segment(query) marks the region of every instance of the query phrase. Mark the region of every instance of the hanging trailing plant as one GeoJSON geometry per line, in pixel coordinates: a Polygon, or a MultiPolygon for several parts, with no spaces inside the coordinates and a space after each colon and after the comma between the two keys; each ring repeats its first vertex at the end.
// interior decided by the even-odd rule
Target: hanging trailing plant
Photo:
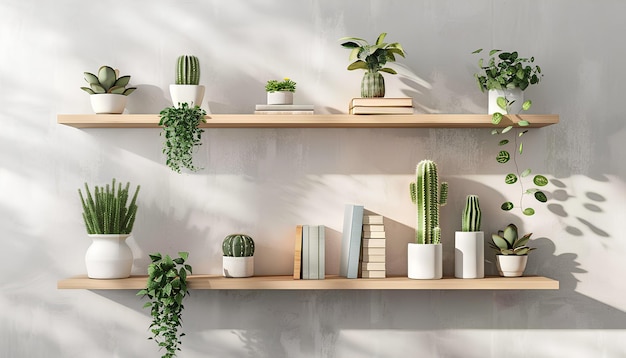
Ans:
{"type": "Polygon", "coordinates": [[[194,148],[201,145],[201,136],[204,130],[198,127],[200,123],[206,123],[205,115],[206,111],[197,106],[191,107],[186,103],[180,103],[178,108],[174,106],[163,109],[160,113],[160,120],[159,124],[163,128],[161,135],[165,137],[165,141],[163,151],[167,158],[166,163],[174,172],[181,173],[181,168],[186,168],[192,171],[200,170],[193,163],[193,152],[194,148]]]}

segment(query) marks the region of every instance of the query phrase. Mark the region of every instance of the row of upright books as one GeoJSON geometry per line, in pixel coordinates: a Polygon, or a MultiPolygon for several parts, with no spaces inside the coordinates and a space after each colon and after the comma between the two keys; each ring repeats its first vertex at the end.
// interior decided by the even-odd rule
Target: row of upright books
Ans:
{"type": "Polygon", "coordinates": [[[350,278],[382,278],[386,277],[386,237],[383,216],[366,213],[363,206],[348,204],[344,210],[344,224],[343,228],[339,276],[350,278]]]}
{"type": "Polygon", "coordinates": [[[350,101],[349,110],[349,114],[384,114],[388,115],[395,114],[414,114],[412,98],[408,97],[401,97],[399,98],[354,98],[350,101]]]}
{"type": "Polygon", "coordinates": [[[293,279],[325,279],[325,226],[321,225],[298,225],[296,229],[294,261],[294,270],[293,279]]]}

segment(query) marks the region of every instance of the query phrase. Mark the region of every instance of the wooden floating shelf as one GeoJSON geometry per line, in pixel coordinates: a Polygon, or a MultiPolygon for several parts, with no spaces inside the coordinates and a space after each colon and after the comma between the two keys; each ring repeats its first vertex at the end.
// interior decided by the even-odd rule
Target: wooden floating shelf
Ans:
{"type": "MultiPolygon", "coordinates": [[[[241,114],[212,114],[206,116],[207,123],[202,123],[199,127],[208,128],[491,128],[495,127],[491,122],[491,115],[481,114],[425,114],[403,115],[266,115],[241,114]]],[[[58,114],[57,119],[58,123],[78,128],[159,128],[159,114],[124,114],[120,115],[104,114],[58,114]]],[[[559,123],[559,116],[550,114],[546,115],[530,114],[521,116],[517,115],[506,116],[497,127],[505,127],[517,122],[522,118],[530,122],[533,129],[559,123]]]]}
{"type": "MultiPolygon", "coordinates": [[[[460,279],[445,277],[439,280],[414,280],[403,277],[391,277],[383,279],[350,279],[334,276],[328,276],[323,280],[295,280],[290,276],[258,276],[247,278],[226,278],[214,275],[190,275],[188,279],[189,289],[228,290],[555,290],[559,289],[559,282],[549,278],[538,276],[529,276],[509,278],[501,277],[488,277],[481,279],[460,279]]],[[[58,289],[118,290],[139,290],[145,287],[147,276],[132,276],[126,279],[115,279],[109,280],[89,279],[84,275],[61,280],[57,284],[58,289]]]]}

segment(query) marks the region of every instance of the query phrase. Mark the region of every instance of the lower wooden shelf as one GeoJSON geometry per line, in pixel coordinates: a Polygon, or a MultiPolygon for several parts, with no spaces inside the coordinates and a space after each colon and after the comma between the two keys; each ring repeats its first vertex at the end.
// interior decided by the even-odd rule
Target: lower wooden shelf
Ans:
{"type": "MultiPolygon", "coordinates": [[[[247,278],[226,278],[215,275],[190,275],[188,279],[190,289],[231,290],[555,290],[559,289],[559,281],[539,276],[528,276],[511,278],[499,277],[488,277],[481,279],[461,279],[446,277],[439,280],[414,280],[403,277],[390,277],[382,279],[348,279],[336,276],[328,276],[323,280],[295,280],[290,276],[258,276],[247,278]]],[[[131,278],[106,280],[90,279],[83,275],[58,281],[57,289],[119,290],[139,290],[145,287],[147,276],[131,276],[131,278]]]]}

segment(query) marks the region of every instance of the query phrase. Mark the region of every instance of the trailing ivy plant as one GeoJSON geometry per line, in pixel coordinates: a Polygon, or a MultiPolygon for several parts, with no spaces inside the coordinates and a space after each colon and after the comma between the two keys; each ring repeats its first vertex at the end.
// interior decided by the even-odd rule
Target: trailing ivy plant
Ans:
{"type": "Polygon", "coordinates": [[[148,297],[149,301],[142,307],[151,309],[152,321],[149,328],[153,336],[149,338],[155,340],[159,347],[167,351],[161,358],[170,358],[175,357],[182,343],[180,338],[186,334],[177,332],[182,325],[183,298],[188,295],[187,274],[192,274],[192,267],[184,262],[188,259],[188,252],[178,252],[179,257],[172,259],[168,254],[164,257],[159,253],[150,254],[151,263],[148,268],[149,277],[145,288],[138,292],[137,296],[148,297]]]}
{"type": "Polygon", "coordinates": [[[201,145],[201,136],[204,130],[198,127],[200,123],[206,123],[205,115],[206,111],[197,106],[191,107],[186,103],[180,103],[178,107],[174,106],[163,109],[160,113],[160,120],[159,124],[163,128],[161,135],[165,137],[163,152],[167,157],[166,163],[174,172],[181,173],[181,168],[186,168],[192,171],[200,170],[193,163],[193,148],[201,145]]]}

